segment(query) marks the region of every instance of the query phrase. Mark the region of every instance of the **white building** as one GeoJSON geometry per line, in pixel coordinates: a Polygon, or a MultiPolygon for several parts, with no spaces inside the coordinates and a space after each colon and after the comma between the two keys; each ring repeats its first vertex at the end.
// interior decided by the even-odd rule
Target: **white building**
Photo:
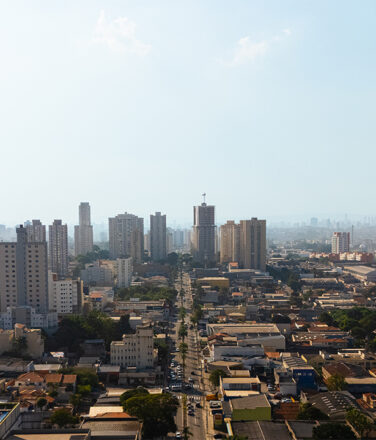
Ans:
{"type": "Polygon", "coordinates": [[[83,282],[80,280],[65,279],[59,280],[56,274],[49,271],[49,281],[48,285],[49,297],[49,308],[59,314],[67,314],[78,313],[81,311],[83,302],[83,282]]]}
{"type": "Polygon", "coordinates": [[[153,368],[155,358],[153,340],[153,328],[150,326],[138,326],[135,334],[129,334],[123,335],[122,341],[112,341],[110,349],[110,361],[111,365],[118,365],[124,368],[131,367],[135,367],[138,369],[153,368]]]}
{"type": "Polygon", "coordinates": [[[81,270],[80,277],[85,285],[102,286],[113,286],[113,278],[114,276],[112,270],[106,266],[100,264],[100,261],[97,261],[91,264],[87,264],[83,270],[81,270]]]}
{"type": "Polygon", "coordinates": [[[117,287],[122,288],[126,288],[130,286],[132,279],[132,258],[118,258],[117,261],[117,287]]]}

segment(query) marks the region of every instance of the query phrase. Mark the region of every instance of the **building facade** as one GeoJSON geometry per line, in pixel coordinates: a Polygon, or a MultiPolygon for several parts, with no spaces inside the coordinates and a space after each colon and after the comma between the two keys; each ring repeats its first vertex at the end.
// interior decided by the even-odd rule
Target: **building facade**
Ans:
{"type": "Polygon", "coordinates": [[[215,221],[215,206],[211,205],[207,205],[205,202],[198,206],[194,206],[194,214],[192,248],[192,253],[195,260],[205,264],[215,262],[216,258],[215,251],[215,234],[216,230],[215,221]]]}
{"type": "Polygon", "coordinates": [[[29,242],[27,236],[26,228],[20,226],[17,230],[17,242],[0,242],[0,312],[6,312],[8,307],[31,306],[38,312],[45,313],[49,312],[48,297],[47,252],[47,242],[29,242]]]}
{"type": "Polygon", "coordinates": [[[119,258],[126,258],[131,257],[135,263],[139,263],[143,260],[144,246],[144,223],[143,218],[140,218],[132,214],[125,213],[109,219],[109,246],[110,258],[114,259],[119,258]]]}
{"type": "Polygon", "coordinates": [[[122,288],[126,288],[130,286],[132,279],[132,258],[128,258],[122,259],[118,258],[117,261],[117,287],[122,288]]]}
{"type": "Polygon", "coordinates": [[[54,220],[53,224],[49,226],[49,266],[52,272],[57,274],[59,278],[63,278],[67,275],[68,271],[68,232],[66,224],[62,224],[62,220],[54,220]]]}
{"type": "Polygon", "coordinates": [[[124,368],[133,367],[140,369],[153,368],[154,362],[153,328],[150,326],[137,326],[135,334],[128,334],[124,335],[122,341],[112,341],[110,349],[110,359],[111,365],[119,365],[124,368]]]}
{"type": "Polygon", "coordinates": [[[220,263],[239,262],[240,238],[240,226],[233,221],[226,221],[228,222],[220,227],[220,263]]]}
{"type": "Polygon", "coordinates": [[[49,308],[60,315],[66,314],[79,313],[82,311],[83,301],[83,282],[80,280],[67,279],[59,280],[56,274],[49,272],[48,288],[49,296],[49,308]]]}
{"type": "Polygon", "coordinates": [[[220,256],[220,262],[223,263],[235,262],[239,263],[239,267],[243,269],[254,269],[266,271],[266,221],[253,218],[250,220],[241,220],[238,225],[233,221],[229,221],[220,228],[221,235],[220,256]]]}
{"type": "Polygon", "coordinates": [[[332,238],[332,253],[336,253],[336,254],[350,251],[350,233],[348,232],[334,232],[332,238]]]}
{"type": "Polygon", "coordinates": [[[75,227],[75,255],[85,255],[93,250],[93,228],[91,224],[91,219],[90,204],[87,202],[82,202],[79,206],[79,225],[75,227]]]}
{"type": "Polygon", "coordinates": [[[161,212],[156,212],[155,215],[150,215],[150,256],[153,261],[157,261],[165,259],[167,255],[167,251],[166,222],[166,215],[161,215],[161,212]]]}
{"type": "Polygon", "coordinates": [[[27,240],[30,242],[46,242],[46,226],[42,224],[40,220],[32,220],[32,223],[25,226],[26,228],[27,236],[27,240]]]}

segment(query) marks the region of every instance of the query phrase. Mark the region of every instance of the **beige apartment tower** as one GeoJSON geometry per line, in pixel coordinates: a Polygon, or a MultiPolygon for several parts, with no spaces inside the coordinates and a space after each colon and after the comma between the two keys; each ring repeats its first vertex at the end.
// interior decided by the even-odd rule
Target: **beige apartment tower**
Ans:
{"type": "Polygon", "coordinates": [[[68,234],[67,225],[62,224],[62,220],[54,220],[53,224],[49,226],[49,266],[52,272],[57,274],[59,278],[63,278],[67,276],[68,270],[68,234]]]}
{"type": "Polygon", "coordinates": [[[8,307],[13,308],[29,306],[33,308],[38,313],[48,313],[49,309],[48,298],[48,280],[47,257],[47,242],[33,242],[29,241],[25,227],[21,226],[16,229],[17,233],[17,242],[0,242],[0,312],[6,312],[8,307]]]}
{"type": "Polygon", "coordinates": [[[220,263],[239,262],[240,237],[240,226],[231,220],[224,225],[220,226],[220,263]]]}
{"type": "Polygon", "coordinates": [[[110,258],[115,259],[132,257],[134,263],[138,263],[142,262],[144,250],[144,223],[143,218],[140,218],[132,214],[125,213],[109,219],[109,246],[110,258]]]}
{"type": "Polygon", "coordinates": [[[93,250],[93,228],[91,224],[91,220],[90,205],[88,202],[82,202],[79,206],[79,225],[75,227],[74,233],[75,237],[75,255],[85,255],[93,250]]]}
{"type": "Polygon", "coordinates": [[[215,214],[215,206],[206,204],[205,202],[198,206],[194,206],[194,218],[193,227],[192,248],[192,252],[194,259],[206,265],[216,261],[216,253],[215,255],[216,246],[215,242],[216,237],[215,214]]]}
{"type": "Polygon", "coordinates": [[[229,221],[220,227],[221,236],[220,259],[221,263],[238,262],[240,267],[244,269],[254,269],[266,271],[266,221],[253,218],[250,220],[241,220],[238,225],[233,221],[229,221]]]}
{"type": "Polygon", "coordinates": [[[167,246],[166,223],[166,215],[162,215],[160,212],[156,212],[155,215],[150,215],[150,231],[149,235],[150,241],[150,253],[152,261],[159,261],[165,259],[167,255],[167,246]]]}
{"type": "Polygon", "coordinates": [[[32,220],[32,224],[30,224],[26,225],[27,238],[28,242],[46,242],[46,226],[42,224],[40,220],[32,220]]]}

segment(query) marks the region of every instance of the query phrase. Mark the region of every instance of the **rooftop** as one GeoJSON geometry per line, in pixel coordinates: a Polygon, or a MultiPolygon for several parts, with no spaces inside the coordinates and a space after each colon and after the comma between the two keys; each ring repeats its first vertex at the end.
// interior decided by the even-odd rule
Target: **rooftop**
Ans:
{"type": "Polygon", "coordinates": [[[231,401],[231,405],[233,409],[233,410],[240,409],[252,409],[262,407],[270,407],[270,404],[265,394],[260,394],[258,395],[250,396],[233,399],[231,401]]]}

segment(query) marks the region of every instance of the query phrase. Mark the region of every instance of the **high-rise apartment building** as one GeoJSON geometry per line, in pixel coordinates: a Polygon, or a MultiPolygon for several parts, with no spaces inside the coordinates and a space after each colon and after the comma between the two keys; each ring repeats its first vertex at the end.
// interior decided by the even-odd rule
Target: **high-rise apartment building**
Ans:
{"type": "Polygon", "coordinates": [[[125,258],[132,257],[133,261],[137,263],[141,262],[143,258],[144,248],[144,223],[143,218],[140,218],[132,214],[125,213],[109,219],[109,247],[110,257],[114,259],[119,258],[125,258]]]}
{"type": "Polygon", "coordinates": [[[59,280],[57,275],[49,271],[48,280],[49,308],[60,315],[76,313],[80,313],[82,311],[83,301],[83,282],[80,280],[67,279],[59,280]]]}
{"type": "Polygon", "coordinates": [[[194,259],[202,263],[210,263],[215,262],[216,258],[215,251],[215,233],[216,229],[215,222],[215,206],[206,204],[205,202],[198,206],[194,206],[194,214],[192,248],[194,259]]]}
{"type": "Polygon", "coordinates": [[[46,242],[46,226],[42,224],[40,220],[32,220],[32,223],[30,224],[25,225],[27,234],[27,240],[30,242],[46,242]]]}
{"type": "Polygon", "coordinates": [[[131,285],[132,277],[132,258],[121,258],[123,259],[118,258],[117,261],[117,287],[122,288],[126,288],[130,286],[131,285]]]}
{"type": "Polygon", "coordinates": [[[54,220],[53,224],[49,226],[49,266],[52,272],[57,274],[59,278],[63,278],[67,275],[68,271],[68,234],[67,225],[62,224],[62,220],[54,220]]]}
{"type": "Polygon", "coordinates": [[[266,271],[266,220],[259,220],[255,217],[250,220],[240,220],[240,240],[239,263],[242,268],[249,269],[257,269],[262,271],[266,271]]]}
{"type": "Polygon", "coordinates": [[[167,255],[167,250],[166,221],[166,215],[161,215],[161,212],[156,212],[155,215],[150,215],[150,253],[152,261],[157,261],[165,259],[167,255]]]}
{"type": "Polygon", "coordinates": [[[220,254],[220,259],[221,263],[238,262],[240,267],[246,269],[257,269],[263,271],[266,269],[266,221],[253,218],[250,220],[242,220],[238,225],[233,221],[229,221],[220,228],[221,235],[220,254]]]}
{"type": "Polygon", "coordinates": [[[240,226],[233,221],[226,221],[228,222],[220,227],[220,263],[239,262],[240,240],[240,226]]]}
{"type": "Polygon", "coordinates": [[[348,232],[334,232],[332,238],[332,253],[338,253],[349,252],[350,250],[350,233],[348,232]]]}
{"type": "Polygon", "coordinates": [[[93,250],[93,228],[91,224],[90,204],[87,202],[82,202],[79,206],[79,225],[75,227],[74,233],[75,237],[75,255],[84,255],[93,250]]]}
{"type": "Polygon", "coordinates": [[[29,242],[27,235],[26,228],[21,226],[16,229],[17,235],[17,242],[0,242],[0,312],[6,312],[8,308],[21,308],[27,306],[32,308],[39,313],[49,313],[48,296],[47,249],[47,242],[29,242]]]}

